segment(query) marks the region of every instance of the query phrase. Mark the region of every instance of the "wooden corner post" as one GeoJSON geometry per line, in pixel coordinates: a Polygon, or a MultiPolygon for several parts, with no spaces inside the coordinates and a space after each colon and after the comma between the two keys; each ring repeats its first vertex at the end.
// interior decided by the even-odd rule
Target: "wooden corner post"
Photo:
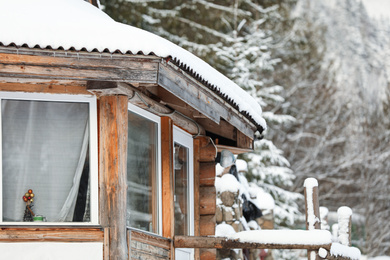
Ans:
{"type": "MultiPolygon", "coordinates": [[[[312,178],[307,178],[304,183],[305,206],[306,212],[305,210],[306,220],[306,229],[308,230],[321,229],[321,224],[319,208],[318,189],[318,183],[316,179],[312,178]]],[[[319,259],[317,252],[312,250],[308,250],[308,260],[314,260],[319,259]]]]}
{"type": "Polygon", "coordinates": [[[112,96],[102,96],[99,101],[99,166],[100,208],[99,212],[101,224],[106,231],[104,236],[109,236],[104,238],[106,242],[104,250],[105,258],[114,259],[128,259],[128,253],[126,233],[126,217],[127,195],[127,170],[126,163],[127,159],[128,111],[127,113],[128,101],[127,96],[121,95],[116,95],[112,96]]]}

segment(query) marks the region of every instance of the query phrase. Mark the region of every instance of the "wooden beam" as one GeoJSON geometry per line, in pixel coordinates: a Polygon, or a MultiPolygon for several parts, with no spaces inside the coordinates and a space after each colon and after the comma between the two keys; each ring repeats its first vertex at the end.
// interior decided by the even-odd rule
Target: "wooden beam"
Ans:
{"type": "Polygon", "coordinates": [[[52,227],[22,228],[1,228],[0,233],[0,242],[103,242],[104,234],[101,228],[66,228],[52,227]]]}
{"type": "Polygon", "coordinates": [[[127,96],[104,96],[99,99],[99,176],[100,198],[100,221],[103,228],[109,228],[109,253],[110,259],[127,259],[128,254],[126,234],[126,226],[127,188],[127,147],[128,127],[127,96]]]}
{"type": "Polygon", "coordinates": [[[253,149],[245,148],[232,147],[232,146],[221,145],[217,144],[216,147],[217,147],[217,151],[220,152],[223,150],[228,150],[232,152],[232,153],[236,155],[244,153],[253,152],[253,149]]]}
{"type": "MultiPolygon", "coordinates": [[[[194,168],[194,235],[199,237],[200,233],[200,201],[199,197],[200,179],[200,165],[199,161],[200,143],[199,139],[195,138],[193,144],[193,152],[194,156],[193,160],[194,168]]],[[[200,260],[200,251],[199,249],[195,249],[194,255],[194,259],[196,260],[200,260]]]]}
{"type": "Polygon", "coordinates": [[[87,91],[85,86],[79,85],[74,85],[71,83],[68,85],[58,85],[55,83],[49,83],[51,82],[45,83],[36,84],[26,83],[0,83],[0,91],[21,92],[31,92],[40,93],[63,94],[72,94],[91,95],[91,93],[87,91]]]}
{"type": "Polygon", "coordinates": [[[72,52],[65,52],[60,56],[45,56],[25,55],[6,53],[0,53],[0,77],[14,77],[36,79],[67,80],[86,80],[109,81],[124,81],[136,83],[157,83],[157,79],[158,61],[147,58],[144,59],[139,57],[125,56],[121,58],[111,58],[103,56],[88,56],[77,53],[77,56],[72,54],[72,52]]]}
{"type": "Polygon", "coordinates": [[[237,240],[231,239],[224,237],[206,237],[184,236],[174,236],[174,244],[176,248],[205,248],[228,249],[242,248],[255,249],[302,249],[319,250],[320,248],[324,248],[330,251],[331,244],[320,244],[316,245],[310,244],[288,244],[266,243],[261,243],[241,242],[237,240]]]}

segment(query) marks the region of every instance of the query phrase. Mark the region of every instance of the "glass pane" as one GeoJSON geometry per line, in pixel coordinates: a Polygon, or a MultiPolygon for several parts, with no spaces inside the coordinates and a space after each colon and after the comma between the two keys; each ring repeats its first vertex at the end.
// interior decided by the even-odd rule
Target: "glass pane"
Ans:
{"type": "Polygon", "coordinates": [[[89,130],[88,124],[89,112],[89,103],[81,103],[15,100],[2,100],[1,106],[2,118],[2,144],[3,198],[3,221],[40,221],[44,220],[57,222],[70,221],[89,221],[89,164],[88,160],[89,130]]]}
{"type": "Polygon", "coordinates": [[[189,207],[188,203],[189,197],[189,181],[188,174],[189,176],[188,168],[188,148],[177,143],[176,142],[174,146],[175,150],[174,170],[175,184],[174,188],[175,200],[175,235],[189,235],[189,207]]]}
{"type": "Polygon", "coordinates": [[[128,111],[128,140],[127,175],[128,186],[127,209],[127,225],[136,228],[156,233],[158,232],[158,215],[157,172],[157,167],[158,160],[157,156],[158,146],[158,124],[139,115],[128,111]]]}

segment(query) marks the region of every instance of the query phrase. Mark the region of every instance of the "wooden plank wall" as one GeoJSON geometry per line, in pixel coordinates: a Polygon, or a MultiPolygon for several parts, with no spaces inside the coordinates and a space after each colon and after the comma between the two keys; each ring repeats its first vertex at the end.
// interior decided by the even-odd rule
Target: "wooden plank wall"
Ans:
{"type": "MultiPolygon", "coordinates": [[[[196,139],[198,150],[198,159],[194,163],[198,163],[199,185],[199,213],[198,217],[199,221],[199,235],[204,236],[215,235],[215,231],[216,221],[215,217],[216,207],[216,192],[214,184],[215,184],[215,165],[216,149],[209,137],[199,137],[196,139]]],[[[209,260],[216,259],[216,249],[200,249],[200,260],[209,260]]],[[[198,219],[196,215],[194,219],[198,219]]]]}
{"type": "Polygon", "coordinates": [[[128,250],[129,260],[137,259],[137,260],[141,259],[150,260],[167,260],[172,259],[171,241],[170,239],[145,233],[132,230],[127,230],[128,244],[128,250]]]}

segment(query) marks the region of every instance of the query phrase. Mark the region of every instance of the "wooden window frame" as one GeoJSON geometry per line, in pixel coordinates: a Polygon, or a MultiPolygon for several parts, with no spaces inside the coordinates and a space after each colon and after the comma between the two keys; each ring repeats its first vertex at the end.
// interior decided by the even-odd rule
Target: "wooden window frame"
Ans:
{"type": "Polygon", "coordinates": [[[76,226],[99,225],[98,177],[98,144],[97,121],[97,103],[95,95],[79,95],[59,94],[12,92],[0,92],[0,225],[27,226],[76,226]],[[16,100],[37,101],[81,103],[88,103],[89,107],[89,160],[90,166],[90,204],[91,218],[90,222],[3,222],[3,201],[2,176],[3,172],[2,165],[2,134],[1,103],[2,100],[16,100]]]}
{"type": "Polygon", "coordinates": [[[158,147],[156,147],[157,157],[157,164],[153,167],[156,167],[157,173],[157,178],[152,180],[152,192],[153,190],[152,199],[153,199],[152,206],[155,208],[152,212],[152,219],[157,219],[157,232],[155,233],[143,230],[138,229],[133,227],[128,227],[141,232],[149,233],[162,236],[162,190],[161,186],[162,180],[161,159],[161,118],[158,116],[134,105],[128,102],[128,111],[132,112],[142,117],[155,123],[158,125],[157,130],[157,136],[158,140],[157,141],[158,147]]]}

